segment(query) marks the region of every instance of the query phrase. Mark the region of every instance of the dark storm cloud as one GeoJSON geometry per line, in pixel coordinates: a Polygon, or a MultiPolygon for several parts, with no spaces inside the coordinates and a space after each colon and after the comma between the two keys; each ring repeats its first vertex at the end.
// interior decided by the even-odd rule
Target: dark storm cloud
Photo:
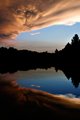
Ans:
{"type": "Polygon", "coordinates": [[[10,0],[0,0],[0,40],[6,39],[8,38],[12,39],[16,37],[16,35],[22,32],[27,31],[36,30],[42,28],[47,27],[51,25],[65,24],[69,24],[69,25],[80,21],[80,0],[47,0],[49,1],[43,0],[10,0]]]}

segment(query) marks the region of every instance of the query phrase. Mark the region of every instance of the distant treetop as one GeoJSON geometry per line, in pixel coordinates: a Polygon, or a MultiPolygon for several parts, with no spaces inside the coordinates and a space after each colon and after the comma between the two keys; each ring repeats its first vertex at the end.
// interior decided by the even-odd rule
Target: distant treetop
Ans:
{"type": "Polygon", "coordinates": [[[80,40],[78,35],[76,33],[72,39],[71,44],[74,45],[72,44],[77,44],[80,40]]]}

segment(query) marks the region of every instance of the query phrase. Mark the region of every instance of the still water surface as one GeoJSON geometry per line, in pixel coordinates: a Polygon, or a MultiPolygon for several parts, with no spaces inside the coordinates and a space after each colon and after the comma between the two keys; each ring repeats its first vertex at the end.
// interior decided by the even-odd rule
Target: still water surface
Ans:
{"type": "Polygon", "coordinates": [[[67,95],[69,97],[79,97],[80,95],[80,86],[79,86],[76,88],[72,83],[71,77],[70,79],[67,79],[67,78],[62,71],[58,70],[57,73],[54,68],[52,68],[45,70],[46,69],[41,69],[33,70],[22,72],[17,72],[16,75],[16,79],[17,85],[18,83],[20,87],[31,88],[37,89],[49,92],[49,93],[56,94],[67,95]]]}
{"type": "Polygon", "coordinates": [[[32,88],[45,91],[50,93],[55,94],[65,95],[69,97],[80,97],[80,86],[77,87],[77,88],[73,85],[71,77],[70,79],[67,79],[67,78],[62,71],[58,70],[56,73],[55,68],[48,68],[50,69],[45,70],[47,69],[40,69],[25,71],[18,71],[14,73],[12,73],[0,74],[0,80],[3,80],[4,79],[6,83],[7,80],[20,86],[21,87],[28,88],[32,88]]]}

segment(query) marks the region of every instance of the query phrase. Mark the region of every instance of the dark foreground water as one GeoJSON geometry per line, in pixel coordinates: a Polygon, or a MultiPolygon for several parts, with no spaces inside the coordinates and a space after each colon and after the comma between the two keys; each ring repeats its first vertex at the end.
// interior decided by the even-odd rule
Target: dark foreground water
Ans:
{"type": "Polygon", "coordinates": [[[0,79],[3,79],[11,81],[16,84],[17,84],[21,87],[24,88],[22,87],[27,88],[32,88],[40,90],[46,91],[53,94],[58,94],[65,95],[69,97],[80,97],[80,86],[77,87],[76,88],[72,82],[72,81],[71,77],[70,79],[67,79],[67,78],[62,71],[58,70],[56,73],[55,68],[48,68],[50,69],[45,70],[47,69],[40,69],[25,71],[19,71],[15,73],[10,73],[12,74],[8,73],[4,74],[0,74],[0,79]]]}
{"type": "Polygon", "coordinates": [[[74,74],[69,74],[73,76],[69,79],[67,79],[67,77],[69,78],[69,76],[66,77],[63,72],[59,70],[56,72],[54,68],[51,68],[51,69],[44,70],[46,69],[41,69],[25,71],[18,71],[14,73],[10,73],[0,74],[0,120],[5,120],[5,116],[7,120],[31,120],[36,119],[34,120],[41,119],[46,119],[51,120],[55,119],[70,120],[80,120],[80,97],[79,99],[80,93],[80,88],[78,78],[80,77],[75,78],[74,74]],[[43,91],[47,91],[48,92],[43,92],[43,91]],[[41,91],[38,90],[43,90],[41,91]],[[48,93],[53,93],[51,94],[48,93]]]}

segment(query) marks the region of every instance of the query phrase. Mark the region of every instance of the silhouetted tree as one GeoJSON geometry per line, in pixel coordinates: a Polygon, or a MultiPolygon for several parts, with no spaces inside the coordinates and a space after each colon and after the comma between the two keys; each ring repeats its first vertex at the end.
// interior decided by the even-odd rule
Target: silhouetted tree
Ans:
{"type": "Polygon", "coordinates": [[[71,44],[70,45],[69,41],[65,47],[66,49],[70,48],[71,44]]]}
{"type": "Polygon", "coordinates": [[[56,48],[55,53],[58,53],[58,50],[56,48]]]}
{"type": "Polygon", "coordinates": [[[72,44],[77,44],[79,41],[79,37],[76,33],[75,35],[72,39],[72,40],[71,44],[74,45],[72,44]]]}
{"type": "Polygon", "coordinates": [[[72,79],[72,83],[76,89],[77,88],[79,87],[80,80],[72,79]]]}

